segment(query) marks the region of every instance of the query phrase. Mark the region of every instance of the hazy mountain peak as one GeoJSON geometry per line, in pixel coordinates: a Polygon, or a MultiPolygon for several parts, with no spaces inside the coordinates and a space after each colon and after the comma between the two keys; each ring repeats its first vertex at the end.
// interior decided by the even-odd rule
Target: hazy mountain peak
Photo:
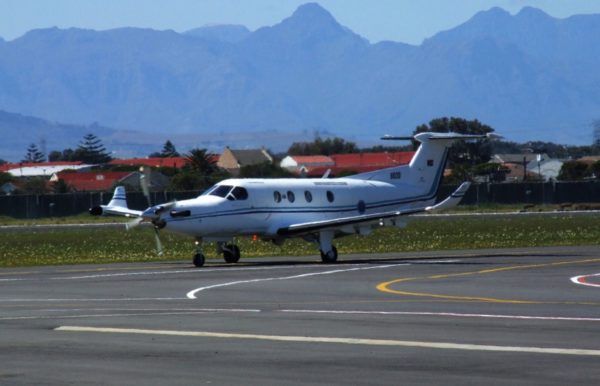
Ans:
{"type": "Polygon", "coordinates": [[[542,10],[534,7],[529,6],[525,6],[517,13],[516,17],[522,18],[535,19],[550,19],[553,18],[542,10]]]}
{"type": "Polygon", "coordinates": [[[186,35],[210,40],[233,43],[236,43],[243,40],[251,33],[249,29],[242,25],[232,25],[225,24],[221,25],[208,25],[183,32],[183,34],[186,35]]]}
{"type": "Polygon", "coordinates": [[[345,30],[328,11],[316,3],[306,3],[306,4],[299,6],[291,16],[283,21],[280,25],[285,26],[291,29],[295,29],[299,31],[312,31],[324,34],[343,31],[345,30]]]}
{"type": "Polygon", "coordinates": [[[299,6],[296,10],[292,15],[291,18],[309,18],[313,20],[321,19],[325,21],[336,22],[333,16],[325,9],[317,3],[306,3],[299,6]]]}
{"type": "Polygon", "coordinates": [[[490,9],[476,13],[468,22],[480,20],[487,20],[492,19],[496,20],[500,18],[504,19],[508,19],[512,17],[509,12],[504,9],[500,7],[492,7],[490,9]]]}

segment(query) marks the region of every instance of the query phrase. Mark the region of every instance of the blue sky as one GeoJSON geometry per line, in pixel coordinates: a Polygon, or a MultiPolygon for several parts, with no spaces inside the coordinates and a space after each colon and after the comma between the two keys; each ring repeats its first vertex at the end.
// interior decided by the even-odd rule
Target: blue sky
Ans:
{"type": "MultiPolygon", "coordinates": [[[[101,30],[127,26],[174,30],[179,32],[209,24],[242,24],[253,30],[263,26],[275,24],[291,14],[296,8],[308,0],[84,0],[0,0],[0,37],[10,41],[32,29],[56,26],[61,28],[76,27],[101,30]]],[[[318,0],[317,2],[330,11],[339,22],[374,43],[383,40],[390,40],[416,44],[440,31],[451,28],[467,20],[479,11],[498,6],[514,14],[524,6],[534,6],[555,17],[563,18],[575,14],[600,13],[600,0],[353,0],[318,0]]]]}

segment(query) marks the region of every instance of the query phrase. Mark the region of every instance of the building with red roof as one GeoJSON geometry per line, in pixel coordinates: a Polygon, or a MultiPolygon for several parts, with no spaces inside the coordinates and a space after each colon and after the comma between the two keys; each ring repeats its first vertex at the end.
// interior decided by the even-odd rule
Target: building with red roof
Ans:
{"type": "Polygon", "coordinates": [[[382,152],[378,153],[364,153],[336,154],[329,156],[289,156],[284,158],[281,162],[281,166],[295,173],[313,177],[320,177],[329,170],[334,175],[362,173],[385,168],[408,164],[414,156],[415,152],[382,152]]]}
{"type": "Polygon", "coordinates": [[[53,162],[49,162],[33,163],[29,162],[13,163],[7,163],[0,166],[0,172],[5,172],[17,177],[26,177],[49,176],[67,169],[76,170],[91,168],[93,165],[87,165],[80,161],[69,162],[67,161],[57,161],[53,162]]]}
{"type": "Polygon", "coordinates": [[[132,182],[135,183],[139,180],[139,173],[135,172],[112,172],[104,171],[102,172],[83,172],[79,173],[75,172],[60,172],[51,177],[50,182],[56,182],[61,179],[74,190],[77,191],[108,191],[116,185],[125,181],[128,177],[134,175],[138,179],[132,182]]]}
{"type": "Polygon", "coordinates": [[[327,156],[319,155],[315,155],[313,156],[288,156],[282,159],[280,166],[294,173],[299,174],[307,174],[310,169],[326,167],[329,168],[335,166],[335,161],[331,158],[327,156]]]}
{"type": "MultiPolygon", "coordinates": [[[[70,188],[76,191],[111,191],[115,186],[120,185],[130,186],[136,188],[140,186],[140,177],[141,173],[137,171],[103,171],[81,172],[68,172],[67,171],[57,173],[50,178],[50,182],[56,182],[60,180],[64,181],[70,188]]],[[[149,184],[150,190],[163,190],[169,185],[169,178],[157,171],[153,171],[150,175],[150,182],[149,184]]]]}
{"type": "Polygon", "coordinates": [[[154,168],[163,167],[168,167],[175,168],[179,169],[185,166],[188,162],[187,158],[183,157],[149,157],[147,158],[117,159],[111,160],[108,164],[115,165],[122,165],[143,166],[156,167],[154,168]]]}

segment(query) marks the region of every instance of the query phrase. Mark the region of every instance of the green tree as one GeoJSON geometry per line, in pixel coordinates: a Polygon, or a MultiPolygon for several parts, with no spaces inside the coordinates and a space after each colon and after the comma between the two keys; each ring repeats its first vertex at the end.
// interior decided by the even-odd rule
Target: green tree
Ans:
{"type": "Polygon", "coordinates": [[[183,191],[200,190],[204,188],[206,184],[203,178],[199,175],[189,170],[183,170],[178,173],[171,178],[169,189],[173,191],[183,191]]]}
{"type": "Polygon", "coordinates": [[[317,136],[313,142],[294,142],[289,148],[287,153],[290,155],[327,155],[336,154],[355,153],[360,151],[354,142],[350,142],[338,137],[323,139],[317,136]]]}
{"type": "Polygon", "coordinates": [[[0,172],[0,186],[4,185],[4,184],[9,182],[13,182],[15,179],[10,173],[0,172]]]}
{"type": "Polygon", "coordinates": [[[591,175],[591,171],[587,164],[583,162],[575,161],[568,161],[563,164],[559,173],[557,177],[558,180],[567,181],[572,181],[581,180],[591,175]]]}
{"type": "Polygon", "coordinates": [[[169,140],[167,140],[164,145],[162,150],[160,154],[160,156],[164,158],[173,157],[177,157],[180,155],[177,151],[173,143],[169,140]]]}
{"type": "Polygon", "coordinates": [[[593,175],[596,179],[600,179],[600,161],[597,161],[589,165],[589,170],[590,174],[594,174],[593,175]]]}
{"type": "Polygon", "coordinates": [[[48,155],[48,160],[51,162],[63,161],[61,152],[56,150],[52,150],[48,155]]]}
{"type": "Polygon", "coordinates": [[[213,173],[217,170],[216,162],[216,158],[212,154],[208,153],[206,149],[194,148],[189,151],[185,156],[185,157],[188,162],[187,167],[193,171],[199,174],[207,176],[213,173]]]}
{"type": "Polygon", "coordinates": [[[106,150],[100,139],[92,133],[85,135],[80,143],[78,149],[74,153],[73,160],[80,161],[90,164],[96,164],[107,163],[112,159],[106,150]]]}
{"type": "Polygon", "coordinates": [[[282,168],[278,165],[267,161],[262,163],[251,165],[247,165],[240,168],[239,177],[244,178],[276,178],[295,177],[292,173],[287,170],[282,168]]]}
{"type": "Polygon", "coordinates": [[[26,193],[31,194],[43,194],[48,192],[48,182],[47,178],[43,177],[32,177],[28,178],[22,186],[22,190],[26,193]]]}
{"type": "Polygon", "coordinates": [[[164,158],[175,157],[179,157],[180,155],[177,151],[173,143],[169,140],[167,140],[163,146],[163,148],[161,152],[155,152],[150,154],[149,157],[157,157],[164,158]]]}
{"type": "Polygon", "coordinates": [[[25,157],[22,161],[23,162],[34,163],[40,163],[45,161],[45,154],[38,149],[37,145],[33,144],[30,144],[27,150],[25,157]]]}
{"type": "Polygon", "coordinates": [[[72,191],[72,187],[63,180],[61,179],[53,183],[52,188],[53,193],[57,194],[68,193],[72,191]]]}

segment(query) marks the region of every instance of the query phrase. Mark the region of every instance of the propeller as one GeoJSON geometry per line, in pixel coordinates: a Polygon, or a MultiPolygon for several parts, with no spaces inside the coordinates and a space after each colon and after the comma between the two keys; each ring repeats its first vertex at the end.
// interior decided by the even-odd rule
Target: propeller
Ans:
{"type": "Polygon", "coordinates": [[[125,224],[126,230],[128,231],[140,225],[144,220],[144,218],[143,217],[139,217],[130,221],[125,224]]]}
{"type": "Polygon", "coordinates": [[[174,206],[176,202],[173,202],[155,207],[152,206],[149,187],[150,184],[151,168],[142,166],[140,169],[140,184],[143,194],[146,198],[149,207],[142,213],[142,216],[126,223],[126,229],[129,230],[134,228],[145,222],[150,222],[153,224],[155,241],[156,243],[156,249],[159,256],[162,256],[164,248],[159,236],[159,229],[161,229],[167,224],[162,220],[160,220],[160,214],[174,206]]]}
{"type": "Polygon", "coordinates": [[[154,227],[154,232],[156,245],[157,253],[160,256],[164,255],[163,254],[163,246],[159,236],[159,229],[156,227],[154,227]]]}
{"type": "Polygon", "coordinates": [[[148,207],[152,206],[149,190],[150,179],[151,173],[151,169],[143,166],[141,166],[140,169],[140,183],[142,190],[143,193],[146,198],[148,203],[148,207]]]}

